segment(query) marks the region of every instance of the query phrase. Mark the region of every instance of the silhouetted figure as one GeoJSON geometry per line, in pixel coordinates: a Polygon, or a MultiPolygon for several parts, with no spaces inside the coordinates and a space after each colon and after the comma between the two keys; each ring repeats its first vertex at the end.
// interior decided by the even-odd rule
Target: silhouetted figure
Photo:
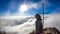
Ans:
{"type": "Polygon", "coordinates": [[[1,30],[0,33],[1,34],[2,34],[1,30]]]}
{"type": "Polygon", "coordinates": [[[38,14],[36,14],[35,17],[37,19],[36,22],[36,34],[42,34],[43,28],[42,20],[40,15],[38,14]]]}
{"type": "Polygon", "coordinates": [[[5,30],[3,33],[6,34],[5,30]]]}

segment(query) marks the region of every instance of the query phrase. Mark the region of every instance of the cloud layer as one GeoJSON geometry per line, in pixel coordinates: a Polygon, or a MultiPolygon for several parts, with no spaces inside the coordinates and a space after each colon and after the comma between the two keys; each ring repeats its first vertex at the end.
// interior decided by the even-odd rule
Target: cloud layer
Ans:
{"type": "MultiPolygon", "coordinates": [[[[0,26],[0,30],[4,31],[4,29],[7,33],[8,34],[29,34],[31,31],[35,30],[35,23],[36,19],[33,17],[21,17],[17,18],[19,17],[15,18],[11,18],[13,17],[5,18],[7,17],[3,18],[4,17],[1,18],[0,16],[0,24],[1,22],[0,26]]],[[[45,16],[44,24],[44,28],[48,27],[46,28],[50,27],[54,27],[58,29],[59,31],[60,29],[60,21],[59,17],[60,19],[60,14],[49,14],[45,16]]]]}

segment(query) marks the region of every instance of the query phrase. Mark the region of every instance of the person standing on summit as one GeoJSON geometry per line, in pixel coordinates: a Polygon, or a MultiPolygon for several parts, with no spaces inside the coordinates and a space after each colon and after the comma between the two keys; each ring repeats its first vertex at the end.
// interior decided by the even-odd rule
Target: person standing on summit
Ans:
{"type": "Polygon", "coordinates": [[[43,30],[43,26],[41,16],[38,14],[35,15],[36,20],[35,24],[36,22],[36,34],[42,34],[43,30]]]}

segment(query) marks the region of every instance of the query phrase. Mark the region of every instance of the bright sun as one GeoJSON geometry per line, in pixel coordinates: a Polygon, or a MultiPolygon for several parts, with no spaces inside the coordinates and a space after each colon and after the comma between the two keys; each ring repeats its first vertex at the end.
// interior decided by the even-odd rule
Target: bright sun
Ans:
{"type": "Polygon", "coordinates": [[[20,8],[21,13],[22,12],[26,12],[24,11],[28,10],[28,6],[24,4],[25,5],[21,5],[20,8]]]}

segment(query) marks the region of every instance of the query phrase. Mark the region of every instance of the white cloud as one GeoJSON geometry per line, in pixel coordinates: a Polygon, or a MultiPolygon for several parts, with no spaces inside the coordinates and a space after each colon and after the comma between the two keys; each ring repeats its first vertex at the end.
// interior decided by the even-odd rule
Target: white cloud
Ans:
{"type": "Polygon", "coordinates": [[[56,8],[51,14],[53,13],[56,14],[60,14],[60,8],[56,8]]]}
{"type": "MultiPolygon", "coordinates": [[[[36,2],[34,4],[33,2],[25,2],[23,4],[20,5],[27,5],[28,9],[27,11],[30,9],[34,8],[34,9],[42,9],[42,1],[36,2]]],[[[44,6],[45,8],[50,7],[51,5],[48,0],[44,0],[44,6]]],[[[18,10],[20,13],[21,11],[19,11],[20,9],[18,10]]],[[[22,14],[24,14],[24,12],[22,14]]],[[[27,12],[25,11],[25,12],[27,12]]],[[[24,9],[23,10],[24,10],[24,9]]]]}
{"type": "MultiPolygon", "coordinates": [[[[33,16],[33,19],[30,15],[29,17],[25,16],[4,16],[0,17],[0,30],[1,30],[5,31],[4,30],[8,33],[6,34],[28,34],[34,29],[35,31],[35,20],[36,20],[33,16]]],[[[54,27],[58,29],[59,31],[60,29],[60,21],[59,17],[60,19],[60,14],[55,12],[57,11],[59,12],[60,10],[59,11],[60,8],[58,8],[58,9],[53,12],[55,13],[53,13],[46,15],[45,14],[44,27],[44,28],[48,27],[46,28],[50,27],[54,27]]],[[[6,13],[9,14],[9,13],[10,12],[6,13]]],[[[41,14],[41,16],[42,16],[42,15],[41,14]]]]}
{"type": "MultiPolygon", "coordinates": [[[[27,22],[25,22],[22,24],[20,25],[11,26],[11,25],[8,26],[5,26],[3,27],[3,30],[5,30],[6,32],[11,34],[10,32],[16,33],[15,32],[18,32],[19,34],[27,34],[29,33],[36,27],[34,27],[35,25],[34,23],[35,23],[35,19],[33,19],[31,18],[31,19],[29,19],[27,22]],[[34,25],[34,26],[33,25],[34,25]]],[[[10,19],[9,21],[6,21],[6,24],[8,22],[13,25],[12,23],[14,22],[11,23],[10,19]],[[10,22],[9,21],[10,21],[10,22]]],[[[13,21],[15,21],[15,19],[13,21]]],[[[22,22],[25,21],[24,20],[22,22]]],[[[25,20],[26,20],[26,17],[25,20]]],[[[5,23],[4,21],[3,21],[5,23]]],[[[24,18],[23,18],[24,19],[24,18]]],[[[27,18],[28,19],[28,18],[27,18]]],[[[4,19],[3,20],[4,20],[4,19]]],[[[6,20],[6,19],[5,19],[6,20]]],[[[22,19],[21,19],[22,20],[22,19]]],[[[14,23],[15,24],[15,23],[14,23]]],[[[2,26],[2,25],[1,25],[2,26]]]]}
{"type": "Polygon", "coordinates": [[[28,5],[30,9],[33,8],[38,9],[39,6],[38,3],[32,3],[28,4],[28,5]]]}
{"type": "MultiPolygon", "coordinates": [[[[16,19],[8,20],[7,18],[5,19],[6,20],[6,22],[1,20],[4,20],[4,18],[3,19],[0,19],[0,21],[2,21],[3,23],[8,23],[9,24],[9,26],[5,26],[3,27],[3,30],[5,30],[8,33],[12,34],[13,33],[14,34],[14,33],[17,33],[17,34],[29,34],[31,31],[33,31],[33,28],[35,30],[35,21],[37,20],[34,17],[33,18],[31,17],[29,20],[27,18],[24,17],[24,18],[22,18],[20,19],[20,18],[18,18],[17,19],[15,18],[16,19]],[[17,23],[15,23],[17,21],[22,23],[24,21],[24,23],[19,25],[17,23]],[[25,20],[27,19],[27,21],[24,21],[25,20]],[[20,20],[23,20],[22,22],[20,20]],[[17,24],[17,25],[14,25],[14,24],[17,24]],[[14,26],[11,26],[11,25],[14,25],[14,26]],[[12,24],[10,25],[10,24],[12,24]],[[11,32],[12,32],[12,33],[11,32]]],[[[60,19],[59,18],[60,18],[60,14],[51,14],[50,15],[49,14],[45,16],[44,26],[46,28],[47,27],[48,28],[48,27],[56,27],[57,29],[60,30],[60,23],[59,22],[60,22],[60,19]]],[[[29,17],[28,17],[29,18],[29,17]]],[[[11,18],[10,19],[11,19],[11,18]]],[[[1,22],[0,22],[1,23],[1,22]]]]}
{"type": "Polygon", "coordinates": [[[54,27],[60,30],[60,21],[59,17],[60,19],[60,14],[53,14],[49,15],[49,16],[45,21],[45,25],[44,23],[45,27],[44,25],[45,29],[47,27],[54,27]]]}
{"type": "MultiPolygon", "coordinates": [[[[19,8],[18,9],[16,13],[11,14],[11,10],[14,8],[16,8],[16,6],[17,2],[16,1],[12,2],[14,1],[10,1],[8,6],[8,10],[7,8],[6,13],[5,13],[1,16],[8,16],[12,15],[16,16],[17,15],[21,15],[20,11],[18,10],[20,10],[19,7],[20,8],[19,4],[17,5],[19,8]]],[[[33,2],[35,3],[31,2],[25,2],[22,4],[26,4],[28,8],[28,10],[27,11],[32,8],[39,9],[40,8],[41,10],[42,6],[42,1],[38,1],[40,2],[33,2]]],[[[44,6],[47,7],[52,5],[47,1],[49,0],[44,0],[44,6]]],[[[25,14],[24,12],[23,16],[25,14]]],[[[21,4],[20,3],[20,5],[21,5],[21,4]]]]}
{"type": "MultiPolygon", "coordinates": [[[[37,9],[42,8],[42,1],[38,1],[40,2],[32,3],[31,1],[30,6],[28,2],[28,6],[31,8],[33,8],[37,9]]],[[[44,0],[44,4],[45,8],[51,6],[51,5],[48,0],[44,0]]]]}
{"type": "Polygon", "coordinates": [[[22,16],[24,17],[20,16],[3,16],[5,17],[0,17],[0,30],[4,29],[3,28],[3,27],[8,26],[14,26],[19,25],[27,21],[29,21],[27,20],[31,18],[30,17],[22,16]]]}

